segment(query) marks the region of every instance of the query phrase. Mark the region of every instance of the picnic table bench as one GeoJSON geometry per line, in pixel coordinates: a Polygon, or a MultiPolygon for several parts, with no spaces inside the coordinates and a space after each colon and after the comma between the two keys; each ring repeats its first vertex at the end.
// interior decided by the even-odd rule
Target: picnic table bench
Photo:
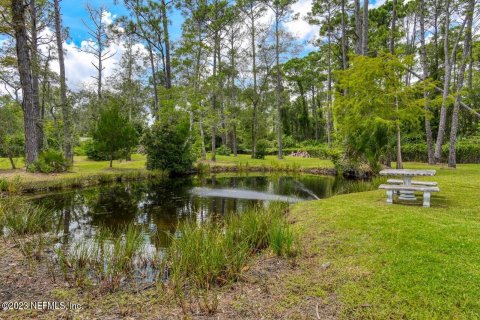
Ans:
{"type": "Polygon", "coordinates": [[[387,184],[383,184],[378,187],[381,189],[385,189],[387,196],[387,204],[393,204],[393,195],[394,191],[423,192],[423,207],[430,207],[430,200],[432,192],[438,192],[441,190],[436,186],[409,186],[403,185],[387,184]]]}
{"type": "Polygon", "coordinates": [[[387,196],[387,203],[392,205],[394,192],[400,194],[399,199],[403,200],[412,201],[416,200],[415,192],[423,192],[423,207],[430,207],[431,192],[440,192],[436,182],[418,181],[413,181],[412,178],[418,176],[434,176],[437,172],[434,170],[421,170],[399,169],[387,169],[380,172],[381,175],[392,175],[401,176],[403,180],[397,179],[388,179],[386,184],[381,184],[378,188],[386,190],[387,196]]]}

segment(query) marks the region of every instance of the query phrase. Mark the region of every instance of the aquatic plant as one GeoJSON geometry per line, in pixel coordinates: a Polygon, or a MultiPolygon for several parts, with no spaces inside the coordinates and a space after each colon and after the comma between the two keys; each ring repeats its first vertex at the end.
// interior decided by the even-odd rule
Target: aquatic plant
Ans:
{"type": "Polygon", "coordinates": [[[53,229],[53,218],[50,212],[42,207],[28,202],[20,198],[12,197],[7,198],[7,199],[0,201],[0,219],[2,220],[1,224],[6,227],[10,235],[23,235],[47,232],[53,229]]]}
{"type": "Polygon", "coordinates": [[[179,236],[174,237],[167,254],[167,263],[170,269],[170,281],[178,302],[183,308],[185,303],[185,297],[188,293],[197,297],[210,312],[215,305],[215,295],[209,297],[209,292],[216,285],[220,285],[237,280],[242,269],[246,264],[249,257],[263,249],[271,248],[273,252],[280,256],[293,256],[294,236],[289,224],[285,222],[284,214],[287,207],[286,203],[271,203],[268,208],[258,207],[240,214],[229,215],[220,227],[217,222],[211,221],[201,224],[191,222],[180,227],[179,236]]]}

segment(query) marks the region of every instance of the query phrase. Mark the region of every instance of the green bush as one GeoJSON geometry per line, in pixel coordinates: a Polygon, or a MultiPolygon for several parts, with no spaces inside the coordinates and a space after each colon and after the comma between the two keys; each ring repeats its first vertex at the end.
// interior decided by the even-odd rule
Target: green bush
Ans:
{"type": "MultiPolygon", "coordinates": [[[[85,154],[88,158],[88,159],[96,161],[102,161],[109,160],[109,155],[106,153],[98,151],[95,145],[95,143],[91,140],[84,142],[83,146],[85,153],[85,154]]],[[[114,153],[114,159],[118,159],[118,154],[114,153]]]]}
{"type": "Polygon", "coordinates": [[[256,150],[255,159],[264,159],[267,154],[267,150],[269,146],[269,144],[267,140],[262,139],[257,142],[256,150]]]}
{"type": "Polygon", "coordinates": [[[282,144],[283,148],[292,148],[296,146],[297,145],[297,141],[291,136],[286,135],[288,136],[283,136],[282,140],[282,144]]]}
{"type": "Polygon", "coordinates": [[[230,156],[232,152],[231,149],[226,146],[227,145],[223,145],[216,149],[216,153],[219,155],[228,156],[230,156]]]}
{"type": "Polygon", "coordinates": [[[89,139],[87,140],[81,141],[79,144],[74,147],[74,155],[77,156],[88,156],[87,151],[90,147],[91,149],[93,144],[91,139],[89,139]]]}
{"type": "Polygon", "coordinates": [[[38,160],[28,166],[27,170],[31,172],[54,173],[64,172],[68,169],[69,165],[62,152],[52,149],[47,150],[43,151],[39,154],[38,160]]]}
{"type": "Polygon", "coordinates": [[[191,145],[188,119],[180,119],[180,117],[171,116],[169,120],[162,123],[158,122],[145,132],[142,143],[145,147],[147,155],[147,161],[146,165],[148,170],[166,170],[174,174],[184,173],[191,169],[195,158],[191,148],[191,145]]]}

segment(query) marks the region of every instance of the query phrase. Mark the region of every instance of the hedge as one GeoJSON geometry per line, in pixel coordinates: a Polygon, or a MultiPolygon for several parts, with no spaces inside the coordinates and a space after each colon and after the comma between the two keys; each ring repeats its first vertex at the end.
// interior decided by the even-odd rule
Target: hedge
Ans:
{"type": "MultiPolygon", "coordinates": [[[[480,141],[470,140],[462,140],[457,143],[456,150],[457,163],[480,163],[480,141]]],[[[427,145],[423,143],[418,144],[406,144],[402,145],[402,157],[404,161],[427,162],[428,160],[427,145]]],[[[449,153],[449,145],[447,144],[442,146],[442,161],[447,161],[449,153]]]]}

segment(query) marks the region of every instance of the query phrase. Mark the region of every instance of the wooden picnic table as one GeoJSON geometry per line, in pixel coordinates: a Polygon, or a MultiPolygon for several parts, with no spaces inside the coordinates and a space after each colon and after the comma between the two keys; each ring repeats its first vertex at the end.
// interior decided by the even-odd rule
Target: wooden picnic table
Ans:
{"type": "MultiPolygon", "coordinates": [[[[391,176],[401,176],[403,180],[404,186],[412,186],[412,178],[418,176],[433,176],[436,174],[436,170],[428,170],[406,169],[385,169],[380,171],[380,175],[391,176]]],[[[416,198],[413,191],[400,191],[400,195],[399,199],[405,200],[412,201],[416,200],[416,198]]]]}

